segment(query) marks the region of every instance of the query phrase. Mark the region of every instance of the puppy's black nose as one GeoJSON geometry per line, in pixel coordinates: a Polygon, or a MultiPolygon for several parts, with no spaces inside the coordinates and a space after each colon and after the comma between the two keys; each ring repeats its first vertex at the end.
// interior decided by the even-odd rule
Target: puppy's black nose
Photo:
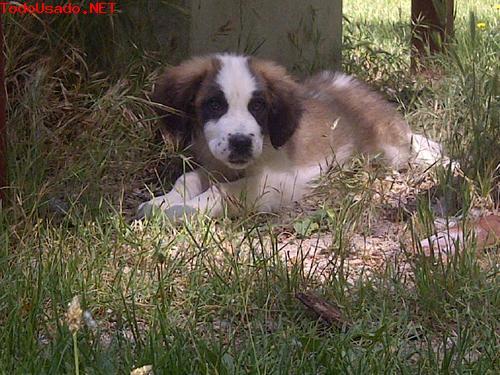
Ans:
{"type": "Polygon", "coordinates": [[[249,136],[242,134],[234,134],[229,137],[229,146],[232,152],[244,156],[250,155],[252,147],[252,140],[249,136]]]}

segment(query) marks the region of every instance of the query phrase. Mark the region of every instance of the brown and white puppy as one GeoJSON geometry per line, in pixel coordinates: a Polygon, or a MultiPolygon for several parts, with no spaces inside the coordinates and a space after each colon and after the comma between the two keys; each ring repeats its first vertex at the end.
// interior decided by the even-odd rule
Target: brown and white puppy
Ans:
{"type": "Polygon", "coordinates": [[[169,108],[160,111],[165,125],[178,141],[189,147],[200,167],[181,176],[168,194],[155,198],[139,206],[139,216],[149,216],[155,207],[173,219],[180,219],[186,214],[201,212],[213,217],[236,213],[236,207],[246,206],[261,212],[269,212],[302,198],[311,188],[314,181],[334,163],[342,165],[354,154],[381,155],[392,167],[401,168],[412,158],[419,163],[434,163],[441,155],[439,144],[411,132],[409,126],[390,104],[357,80],[344,74],[325,71],[301,83],[293,79],[284,68],[272,62],[228,53],[194,58],[168,70],[161,78],[154,89],[152,100],[169,108]]]}

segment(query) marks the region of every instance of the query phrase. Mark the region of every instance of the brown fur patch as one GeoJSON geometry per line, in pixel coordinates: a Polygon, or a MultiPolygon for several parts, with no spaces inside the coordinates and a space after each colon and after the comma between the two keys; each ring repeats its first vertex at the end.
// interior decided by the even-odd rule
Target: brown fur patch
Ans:
{"type": "Polygon", "coordinates": [[[341,165],[346,161],[347,155],[360,153],[385,155],[385,146],[393,147],[401,153],[401,159],[405,160],[409,156],[410,148],[410,128],[395,108],[377,93],[373,91],[367,86],[354,79],[344,85],[332,85],[334,73],[327,74],[323,73],[312,77],[303,84],[305,98],[304,105],[306,109],[299,128],[290,143],[286,145],[288,154],[296,164],[309,164],[324,160],[333,153],[337,155],[337,160],[341,165]]]}
{"type": "Polygon", "coordinates": [[[195,100],[202,84],[210,76],[215,75],[219,67],[219,61],[212,56],[193,58],[167,70],[160,78],[155,87],[151,97],[153,102],[161,104],[166,107],[161,108],[157,108],[157,112],[162,118],[162,122],[167,132],[172,135],[178,146],[183,147],[187,146],[190,142],[196,115],[195,104],[195,100]]]}
{"type": "Polygon", "coordinates": [[[327,105],[330,110],[335,113],[340,120],[337,128],[340,132],[342,127],[347,127],[349,132],[354,135],[352,140],[357,151],[363,153],[374,153],[379,152],[381,146],[391,144],[396,147],[410,147],[410,136],[411,132],[406,122],[392,105],[379,94],[371,89],[366,85],[355,79],[351,78],[349,83],[344,85],[332,85],[334,73],[328,75],[322,74],[316,75],[304,83],[306,90],[318,93],[318,101],[327,105]]]}
{"type": "Polygon", "coordinates": [[[299,84],[291,77],[287,73],[283,67],[269,61],[252,58],[248,61],[250,69],[257,78],[261,80],[260,84],[264,86],[266,94],[271,105],[268,124],[268,131],[272,145],[276,148],[283,146],[292,136],[299,125],[301,116],[303,111],[299,84]]]}

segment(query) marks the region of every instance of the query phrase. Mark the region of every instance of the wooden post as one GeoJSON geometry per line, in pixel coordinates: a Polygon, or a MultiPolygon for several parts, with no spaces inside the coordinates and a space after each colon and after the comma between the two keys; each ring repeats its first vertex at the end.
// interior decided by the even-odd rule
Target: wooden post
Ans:
{"type": "Polygon", "coordinates": [[[453,35],[454,13],[454,0],[412,0],[411,5],[411,19],[413,28],[412,33],[412,62],[411,60],[412,69],[415,70],[419,68],[419,63],[424,62],[427,52],[431,53],[442,52],[445,45],[453,35]]]}
{"type": "Polygon", "coordinates": [[[0,15],[0,201],[3,201],[6,195],[5,190],[7,183],[7,157],[6,120],[5,108],[6,106],[6,97],[4,79],[4,70],[5,66],[4,53],[4,40],[2,22],[2,18],[0,15]]]}

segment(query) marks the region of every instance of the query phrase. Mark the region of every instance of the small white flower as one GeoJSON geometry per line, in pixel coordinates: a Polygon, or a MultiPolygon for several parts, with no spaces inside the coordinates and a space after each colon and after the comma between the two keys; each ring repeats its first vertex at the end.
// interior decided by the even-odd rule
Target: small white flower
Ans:
{"type": "Polygon", "coordinates": [[[131,371],[130,375],[153,375],[153,366],[151,365],[146,365],[139,368],[137,368],[131,371]]]}

